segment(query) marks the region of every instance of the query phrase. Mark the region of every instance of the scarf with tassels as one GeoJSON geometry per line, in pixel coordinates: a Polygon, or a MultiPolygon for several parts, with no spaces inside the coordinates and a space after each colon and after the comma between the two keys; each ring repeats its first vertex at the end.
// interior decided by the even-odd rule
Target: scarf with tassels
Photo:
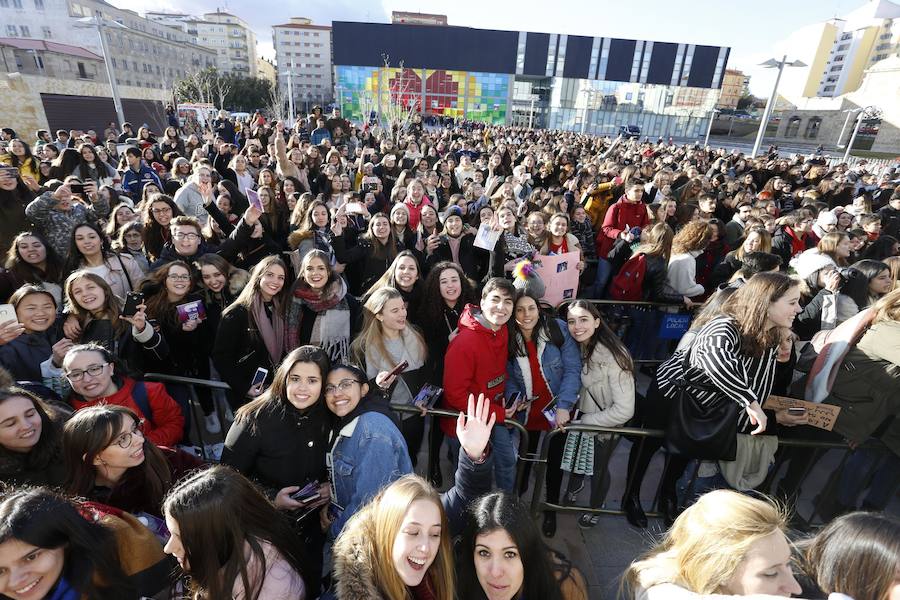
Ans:
{"type": "Polygon", "coordinates": [[[299,332],[303,306],[307,307],[316,314],[309,343],[323,348],[333,362],[347,363],[349,359],[350,329],[350,315],[346,284],[340,277],[332,283],[320,294],[305,286],[297,286],[293,293],[293,299],[288,322],[289,342],[293,348],[299,346],[299,332]]]}

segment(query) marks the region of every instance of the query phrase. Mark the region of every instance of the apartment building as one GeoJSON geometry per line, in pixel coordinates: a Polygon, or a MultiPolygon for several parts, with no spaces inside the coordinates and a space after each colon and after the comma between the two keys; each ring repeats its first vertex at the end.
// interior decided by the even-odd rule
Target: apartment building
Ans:
{"type": "Polygon", "coordinates": [[[725,69],[721,87],[721,93],[715,108],[726,109],[736,109],[739,100],[747,91],[749,78],[741,71],[732,69],[725,69]]]}
{"type": "Polygon", "coordinates": [[[304,108],[308,105],[329,103],[334,100],[332,45],[332,30],[330,26],[316,25],[309,18],[293,17],[286,23],[273,26],[273,43],[276,53],[277,82],[287,97],[288,83],[288,73],[290,73],[295,105],[304,108]]]}

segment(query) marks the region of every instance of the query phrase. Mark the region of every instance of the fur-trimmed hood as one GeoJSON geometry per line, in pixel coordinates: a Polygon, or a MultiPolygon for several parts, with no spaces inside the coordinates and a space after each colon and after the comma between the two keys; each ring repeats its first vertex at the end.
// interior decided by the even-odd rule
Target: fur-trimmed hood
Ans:
{"type": "Polygon", "coordinates": [[[229,292],[236,297],[250,281],[250,273],[244,269],[234,268],[229,276],[228,285],[229,292]]]}
{"type": "MultiPolygon", "coordinates": [[[[337,600],[384,600],[377,587],[374,574],[374,549],[372,545],[373,536],[367,520],[361,521],[353,518],[345,527],[333,546],[334,591],[337,600]]],[[[369,515],[358,515],[364,519],[369,515]]]]}

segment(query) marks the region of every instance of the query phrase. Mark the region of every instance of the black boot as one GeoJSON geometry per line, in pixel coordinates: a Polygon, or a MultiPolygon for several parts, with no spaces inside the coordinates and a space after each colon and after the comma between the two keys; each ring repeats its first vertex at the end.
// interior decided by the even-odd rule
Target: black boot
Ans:
{"type": "Polygon", "coordinates": [[[556,519],[556,513],[551,511],[545,511],[542,526],[542,532],[545,537],[551,538],[555,536],[557,526],[556,519]]]}
{"type": "Polygon", "coordinates": [[[663,517],[664,522],[667,528],[671,527],[679,513],[678,503],[676,494],[674,492],[670,493],[662,492],[659,499],[658,508],[663,517]]]}
{"type": "Polygon", "coordinates": [[[627,521],[633,526],[642,529],[648,527],[648,521],[646,515],[641,506],[639,498],[637,494],[632,494],[622,499],[622,508],[625,513],[627,521]]]}

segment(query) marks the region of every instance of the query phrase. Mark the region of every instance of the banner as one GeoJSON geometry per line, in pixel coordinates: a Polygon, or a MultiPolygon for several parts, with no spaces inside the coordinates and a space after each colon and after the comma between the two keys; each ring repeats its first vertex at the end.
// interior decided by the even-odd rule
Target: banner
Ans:
{"type": "Polygon", "coordinates": [[[580,257],[580,253],[576,251],[557,255],[541,256],[534,256],[534,265],[537,273],[541,278],[545,286],[545,293],[542,300],[555,307],[567,300],[574,300],[576,296],[580,273],[577,267],[580,257]]]}
{"type": "Polygon", "coordinates": [[[774,395],[770,395],[764,404],[763,408],[777,411],[792,408],[800,408],[805,409],[809,425],[818,428],[829,431],[833,429],[836,420],[842,407],[826,404],[822,404],[774,395]]]}

